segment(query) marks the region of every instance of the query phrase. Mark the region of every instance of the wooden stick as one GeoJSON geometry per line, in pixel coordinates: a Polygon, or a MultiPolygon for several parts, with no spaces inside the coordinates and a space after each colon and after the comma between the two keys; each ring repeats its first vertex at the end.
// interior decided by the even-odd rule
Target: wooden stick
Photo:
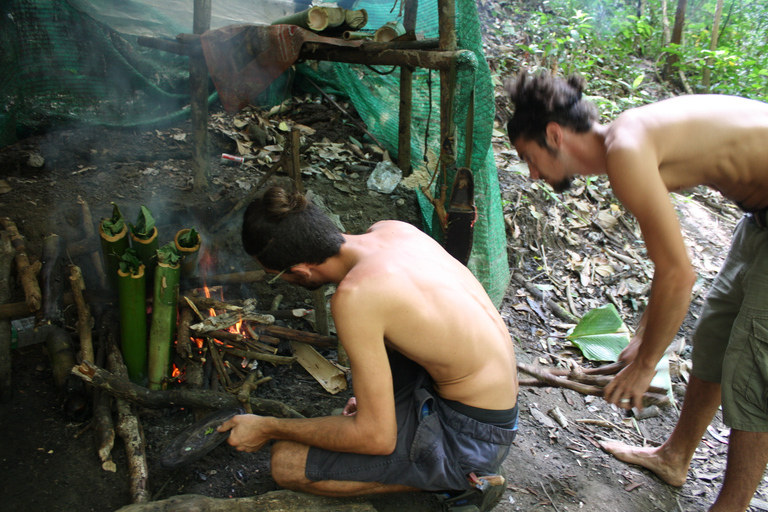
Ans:
{"type": "MultiPolygon", "coordinates": [[[[102,467],[105,471],[116,472],[116,465],[112,459],[111,452],[114,446],[115,436],[115,430],[112,415],[112,406],[113,400],[111,395],[98,388],[93,388],[94,410],[91,425],[93,426],[97,443],[97,452],[102,463],[102,467]]],[[[97,352],[96,358],[102,366],[105,363],[106,355],[105,343],[101,343],[97,352]]],[[[108,326],[101,329],[103,335],[99,338],[103,340],[107,336],[108,326]]]]}
{"type": "MultiPolygon", "coordinates": [[[[517,363],[517,368],[543,382],[555,387],[561,387],[573,390],[586,395],[592,395],[602,397],[604,396],[604,389],[599,386],[590,385],[571,381],[565,378],[555,376],[539,368],[521,363],[517,363]]],[[[664,406],[669,404],[668,396],[650,392],[645,392],[643,398],[643,402],[644,406],[655,405],[664,406]]]]}
{"type": "MultiPolygon", "coordinates": [[[[124,399],[141,406],[154,409],[170,407],[206,408],[211,409],[236,408],[241,405],[235,396],[228,393],[224,393],[201,390],[166,390],[152,391],[138,385],[133,384],[126,378],[120,378],[105,370],[89,363],[85,362],[73,369],[73,373],[93,385],[105,390],[113,396],[124,399]]],[[[251,397],[251,406],[258,414],[289,418],[303,418],[304,416],[279,401],[251,397]]]]}
{"type": "Polygon", "coordinates": [[[10,233],[12,244],[16,252],[15,259],[17,271],[23,288],[27,304],[30,310],[35,312],[39,310],[41,306],[42,296],[37,279],[37,275],[41,267],[40,261],[31,264],[27,255],[25,242],[23,237],[20,234],[15,223],[10,218],[1,218],[0,225],[10,233]]]}
{"type": "Polygon", "coordinates": [[[253,351],[242,350],[225,346],[219,346],[220,350],[232,355],[249,359],[255,359],[260,360],[274,364],[291,364],[296,361],[296,357],[290,357],[280,356],[253,351]]]}
{"type": "Polygon", "coordinates": [[[211,286],[231,284],[247,284],[262,281],[266,273],[262,270],[237,273],[206,276],[205,281],[200,277],[184,279],[181,280],[181,288],[185,289],[200,288],[204,285],[211,286]]]}
{"type": "MultiPolygon", "coordinates": [[[[555,316],[567,322],[577,324],[580,319],[573,315],[551,299],[546,299],[545,302],[555,316]]],[[[539,301],[545,300],[542,292],[518,273],[514,271],[512,278],[518,285],[522,286],[539,301]]]]}
{"type": "MultiPolygon", "coordinates": [[[[12,379],[11,356],[12,333],[10,320],[2,319],[0,322],[0,403],[7,403],[12,397],[12,379]]],[[[11,299],[12,293],[12,285],[11,274],[13,258],[15,252],[12,245],[11,236],[7,231],[3,231],[0,235],[0,305],[4,305],[11,299]]]]}
{"type": "Polygon", "coordinates": [[[42,281],[42,301],[41,305],[42,319],[37,323],[48,324],[52,323],[61,324],[61,319],[62,283],[58,276],[60,257],[60,244],[58,235],[52,234],[44,238],[43,242],[42,259],[43,264],[40,272],[40,276],[42,281]]]}
{"type": "Polygon", "coordinates": [[[69,265],[70,283],[77,308],[78,316],[78,322],[77,326],[80,343],[80,356],[81,360],[86,360],[90,362],[94,362],[94,353],[92,341],[92,319],[89,306],[86,304],[82,293],[85,288],[85,286],[81,270],[77,265],[69,265]]]}

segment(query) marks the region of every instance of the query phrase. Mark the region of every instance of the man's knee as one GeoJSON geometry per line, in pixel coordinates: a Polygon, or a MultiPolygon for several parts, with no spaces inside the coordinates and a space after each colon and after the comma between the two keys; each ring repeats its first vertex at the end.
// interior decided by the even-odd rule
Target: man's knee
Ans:
{"type": "Polygon", "coordinates": [[[304,445],[288,441],[280,441],[273,444],[271,451],[271,469],[272,477],[279,486],[294,490],[298,489],[310,482],[305,476],[306,462],[309,447],[304,445]]]}

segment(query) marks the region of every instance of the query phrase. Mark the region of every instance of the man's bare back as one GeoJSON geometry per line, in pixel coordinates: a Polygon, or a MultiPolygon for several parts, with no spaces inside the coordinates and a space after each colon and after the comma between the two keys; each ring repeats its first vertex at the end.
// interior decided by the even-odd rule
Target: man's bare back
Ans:
{"type": "Polygon", "coordinates": [[[466,267],[445,252],[439,244],[411,225],[396,221],[386,221],[375,224],[364,236],[348,236],[348,243],[355,244],[359,256],[356,263],[338,287],[336,294],[341,298],[346,292],[380,296],[383,301],[379,313],[384,322],[384,335],[387,345],[424,367],[433,377],[435,390],[444,398],[475,407],[494,410],[510,409],[516,405],[517,388],[515,355],[509,333],[483,288],[466,267]],[[357,240],[365,243],[356,245],[357,240]]]}
{"type": "MultiPolygon", "coordinates": [[[[768,104],[743,98],[717,95],[692,95],[673,98],[630,110],[622,114],[611,124],[606,127],[606,149],[608,154],[615,149],[634,148],[652,157],[669,191],[685,190],[700,185],[711,186],[749,212],[768,207],[768,104]]],[[[621,169],[609,170],[612,181],[620,178],[621,169]]]]}

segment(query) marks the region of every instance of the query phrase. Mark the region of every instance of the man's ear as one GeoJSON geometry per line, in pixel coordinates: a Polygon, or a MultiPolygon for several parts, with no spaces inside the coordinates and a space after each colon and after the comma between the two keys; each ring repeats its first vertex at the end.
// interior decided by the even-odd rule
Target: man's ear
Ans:
{"type": "Polygon", "coordinates": [[[300,263],[291,267],[291,273],[300,275],[306,277],[310,276],[315,265],[311,264],[304,263],[300,263]]]}
{"type": "Polygon", "coordinates": [[[551,149],[559,149],[559,148],[563,141],[563,127],[556,122],[552,121],[547,124],[546,129],[546,141],[551,149]]]}

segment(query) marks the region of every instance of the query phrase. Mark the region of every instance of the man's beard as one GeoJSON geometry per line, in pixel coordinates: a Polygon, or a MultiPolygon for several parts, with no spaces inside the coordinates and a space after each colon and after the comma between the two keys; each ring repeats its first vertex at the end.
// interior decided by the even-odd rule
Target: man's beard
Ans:
{"type": "Polygon", "coordinates": [[[573,179],[572,177],[566,177],[559,181],[550,185],[556,193],[561,193],[571,188],[573,179]]]}

